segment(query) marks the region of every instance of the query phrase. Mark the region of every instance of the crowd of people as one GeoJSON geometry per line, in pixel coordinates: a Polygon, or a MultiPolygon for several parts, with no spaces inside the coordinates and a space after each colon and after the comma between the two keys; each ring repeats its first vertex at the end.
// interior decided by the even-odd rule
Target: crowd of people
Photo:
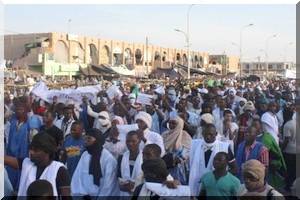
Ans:
{"type": "Polygon", "coordinates": [[[128,85],[118,81],[121,94],[116,94],[111,100],[104,89],[98,92],[98,104],[93,104],[86,96],[82,97],[80,106],[75,106],[74,101],[58,102],[54,95],[52,102],[48,102],[29,92],[25,94],[17,94],[7,91],[4,98],[5,150],[4,160],[5,168],[5,194],[7,198],[19,197],[50,196],[66,199],[84,199],[111,198],[138,199],[147,197],[147,199],[164,199],[163,195],[150,187],[149,183],[161,184],[161,190],[178,190],[185,185],[190,189],[188,198],[207,199],[211,198],[226,199],[244,199],[248,197],[261,196],[269,199],[295,197],[298,178],[296,174],[296,155],[300,153],[299,146],[300,137],[296,130],[299,128],[300,100],[295,80],[286,80],[244,81],[231,78],[216,78],[210,77],[200,82],[166,82],[141,84],[132,82],[128,85]],[[137,101],[138,95],[142,93],[153,96],[151,103],[143,104],[137,101]]]}

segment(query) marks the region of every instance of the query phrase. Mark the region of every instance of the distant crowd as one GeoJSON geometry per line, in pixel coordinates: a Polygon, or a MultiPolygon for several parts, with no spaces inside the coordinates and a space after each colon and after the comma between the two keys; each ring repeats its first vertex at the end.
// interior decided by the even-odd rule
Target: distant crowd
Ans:
{"type": "MultiPolygon", "coordinates": [[[[300,152],[300,134],[296,132],[300,127],[300,96],[295,80],[288,79],[280,80],[249,81],[230,78],[207,77],[199,81],[158,81],[138,83],[133,81],[116,80],[110,82],[100,80],[102,90],[98,91],[96,104],[83,94],[78,106],[72,99],[60,103],[57,96],[47,101],[43,98],[44,94],[31,94],[36,82],[32,77],[28,77],[31,86],[21,92],[14,87],[4,93],[4,124],[5,128],[4,183],[5,195],[8,200],[17,196],[29,199],[39,196],[57,197],[63,199],[90,199],[109,198],[136,199],[170,199],[170,196],[184,196],[196,199],[245,199],[260,196],[272,199],[296,198],[296,187],[299,187],[299,179],[296,175],[296,157],[300,152]],[[120,92],[110,96],[107,89],[112,85],[118,86],[120,92]],[[141,94],[151,95],[151,101],[143,103],[138,99],[141,94]]],[[[99,80],[90,77],[82,78],[76,80],[75,88],[88,84],[99,84],[99,80]]]]}

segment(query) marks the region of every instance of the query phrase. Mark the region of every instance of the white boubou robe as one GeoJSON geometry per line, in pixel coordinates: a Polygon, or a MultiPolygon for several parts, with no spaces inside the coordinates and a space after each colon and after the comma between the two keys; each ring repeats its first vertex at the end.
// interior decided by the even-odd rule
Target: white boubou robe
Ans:
{"type": "Polygon", "coordinates": [[[117,162],[115,158],[105,149],[103,149],[101,155],[100,160],[100,164],[102,173],[102,177],[100,179],[100,186],[94,184],[93,175],[89,173],[89,168],[91,156],[86,150],[83,154],[80,159],[71,181],[71,188],[72,196],[82,196],[86,195],[95,196],[118,196],[120,191],[117,182],[117,162]]]}
{"type": "MultiPolygon", "coordinates": [[[[18,197],[24,196],[22,197],[26,196],[29,185],[36,180],[37,167],[29,158],[25,158],[23,161],[22,165],[22,169],[20,181],[20,187],[18,193],[18,197]]],[[[49,181],[53,187],[53,192],[54,196],[58,196],[58,193],[56,183],[57,174],[60,167],[64,167],[65,166],[61,163],[56,161],[52,161],[51,164],[46,167],[39,179],[43,179],[49,181]]]]}
{"type": "Polygon", "coordinates": [[[195,139],[197,140],[192,140],[191,146],[190,157],[190,168],[189,185],[191,189],[191,195],[194,196],[198,196],[200,193],[201,183],[201,179],[202,177],[205,173],[213,170],[213,160],[215,156],[218,152],[224,152],[228,153],[229,143],[223,142],[220,141],[216,139],[214,143],[209,144],[205,144],[204,140],[202,139],[195,139]],[[210,157],[208,163],[207,167],[205,167],[205,151],[211,148],[212,152],[210,157]]]}
{"type": "MultiPolygon", "coordinates": [[[[143,161],[142,153],[141,150],[137,157],[135,161],[134,167],[131,176],[130,173],[130,169],[129,160],[130,152],[128,151],[126,151],[123,156],[122,158],[121,165],[121,173],[122,179],[128,180],[132,182],[135,182],[136,177],[142,172],[141,166],[143,161]]],[[[130,193],[121,191],[120,197],[121,196],[131,196],[130,193]]]]}

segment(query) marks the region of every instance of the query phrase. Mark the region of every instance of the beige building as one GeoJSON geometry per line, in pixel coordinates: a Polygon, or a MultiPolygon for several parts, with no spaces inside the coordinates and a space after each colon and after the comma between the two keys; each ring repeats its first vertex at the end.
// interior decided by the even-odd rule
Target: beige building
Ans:
{"type": "Polygon", "coordinates": [[[235,56],[223,54],[224,55],[210,55],[209,58],[209,67],[208,69],[209,71],[224,75],[233,74],[239,74],[239,64],[240,60],[238,56],[235,56]]]}
{"type": "MultiPolygon", "coordinates": [[[[163,69],[170,69],[177,63],[187,66],[187,53],[186,49],[178,49],[134,43],[128,43],[120,41],[100,39],[71,34],[52,32],[47,33],[24,34],[14,35],[4,35],[4,60],[12,60],[13,66],[20,68],[24,68],[50,76],[66,76],[71,77],[79,74],[90,66],[97,66],[104,65],[122,74],[142,77],[147,76],[154,70],[158,68],[163,69]]],[[[210,65],[210,57],[208,53],[200,52],[190,51],[191,68],[209,69],[210,65]]],[[[235,70],[236,66],[234,58],[226,56],[226,70],[221,69],[221,73],[235,70]]]]}
{"type": "Polygon", "coordinates": [[[268,70],[266,66],[267,64],[266,62],[243,62],[243,67],[242,65],[243,72],[242,74],[246,76],[252,75],[253,74],[261,76],[283,76],[285,75],[287,70],[293,71],[297,71],[293,62],[268,62],[268,68],[268,70]]]}

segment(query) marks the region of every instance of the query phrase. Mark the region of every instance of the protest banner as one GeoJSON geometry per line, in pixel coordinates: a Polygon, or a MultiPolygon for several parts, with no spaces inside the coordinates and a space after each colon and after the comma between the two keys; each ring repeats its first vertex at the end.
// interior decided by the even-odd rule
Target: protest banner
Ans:
{"type": "Polygon", "coordinates": [[[126,141],[126,137],[127,133],[134,130],[134,131],[138,129],[138,125],[136,124],[131,124],[127,125],[117,125],[117,130],[118,128],[119,135],[118,139],[121,141],[125,142],[126,141]]]}
{"type": "Polygon", "coordinates": [[[159,94],[165,94],[165,90],[164,87],[160,86],[158,88],[153,91],[157,92],[159,94]]]}
{"type": "Polygon", "coordinates": [[[175,197],[183,197],[184,199],[190,196],[190,187],[186,185],[178,185],[177,188],[173,189],[168,188],[166,185],[162,185],[161,183],[145,182],[147,189],[153,192],[159,196],[169,197],[173,199],[175,197]]]}
{"type": "Polygon", "coordinates": [[[32,89],[32,93],[36,96],[50,103],[53,103],[53,97],[57,95],[57,103],[63,103],[65,104],[68,100],[72,100],[75,104],[75,108],[79,108],[81,103],[82,103],[82,96],[86,96],[89,101],[90,99],[93,104],[97,104],[97,94],[99,91],[99,86],[89,86],[81,87],[78,89],[74,89],[54,90],[49,90],[45,83],[41,81],[32,89]]]}
{"type": "Polygon", "coordinates": [[[147,105],[152,105],[152,99],[154,98],[153,95],[146,94],[142,93],[138,93],[136,103],[147,105]]]}
{"type": "Polygon", "coordinates": [[[108,95],[109,99],[113,99],[115,96],[116,95],[118,94],[121,98],[122,94],[122,92],[120,91],[118,86],[114,85],[110,86],[106,91],[107,95],[108,95]]]}

